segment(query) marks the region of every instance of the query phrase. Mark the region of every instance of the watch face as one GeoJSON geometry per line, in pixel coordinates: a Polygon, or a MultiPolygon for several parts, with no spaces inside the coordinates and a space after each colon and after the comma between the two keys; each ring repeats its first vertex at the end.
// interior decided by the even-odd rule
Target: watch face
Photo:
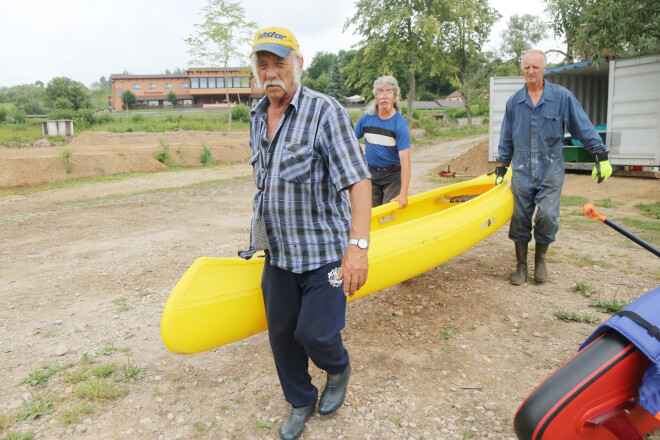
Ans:
{"type": "Polygon", "coordinates": [[[358,247],[362,249],[364,249],[368,248],[369,243],[364,239],[359,239],[357,243],[358,247]]]}

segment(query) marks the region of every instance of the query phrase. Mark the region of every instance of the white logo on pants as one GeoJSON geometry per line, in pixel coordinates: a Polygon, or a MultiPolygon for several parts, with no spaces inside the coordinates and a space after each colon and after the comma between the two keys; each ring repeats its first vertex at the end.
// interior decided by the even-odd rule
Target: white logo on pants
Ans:
{"type": "Polygon", "coordinates": [[[337,279],[340,269],[339,267],[336,267],[328,273],[328,276],[329,282],[333,287],[337,287],[341,286],[342,282],[338,280],[337,279]]]}

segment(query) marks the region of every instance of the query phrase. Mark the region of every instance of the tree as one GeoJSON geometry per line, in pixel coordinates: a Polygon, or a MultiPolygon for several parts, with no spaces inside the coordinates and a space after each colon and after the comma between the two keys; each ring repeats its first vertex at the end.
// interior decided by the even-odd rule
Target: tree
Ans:
{"type": "Polygon", "coordinates": [[[623,56],[643,55],[660,51],[660,2],[643,0],[600,0],[596,2],[589,0],[545,0],[547,6],[546,10],[551,19],[551,25],[555,35],[563,37],[566,44],[566,51],[557,51],[565,56],[566,62],[571,63],[577,58],[584,60],[616,55],[623,56]]]}
{"type": "Polygon", "coordinates": [[[488,0],[455,0],[451,6],[453,18],[447,22],[446,26],[450,56],[453,61],[450,65],[452,73],[451,83],[462,93],[467,114],[468,124],[472,124],[471,104],[478,93],[487,87],[479,73],[481,67],[479,63],[473,62],[481,53],[482,46],[488,37],[493,23],[501,17],[498,12],[488,6],[488,0]]]}
{"type": "Polygon", "coordinates": [[[137,100],[136,96],[133,92],[129,90],[125,90],[122,94],[121,97],[122,101],[124,104],[127,110],[132,106],[136,104],[137,100]]]}
{"type": "MultiPolygon", "coordinates": [[[[353,24],[357,33],[362,36],[363,51],[344,68],[348,84],[361,86],[363,90],[370,90],[377,76],[385,74],[396,76],[397,71],[402,68],[407,71],[408,81],[408,122],[412,122],[412,113],[415,94],[415,73],[420,71],[425,64],[431,65],[433,61],[442,55],[441,26],[448,16],[448,10],[445,0],[361,0],[356,4],[357,8],[356,14],[345,22],[344,31],[353,24]]],[[[432,69],[431,74],[438,73],[432,69]]]]}
{"type": "Polygon", "coordinates": [[[175,92],[171,91],[170,90],[166,97],[166,100],[172,104],[173,106],[177,104],[178,100],[175,92]]]}
{"type": "Polygon", "coordinates": [[[334,59],[334,55],[330,53],[326,52],[317,52],[308,67],[304,70],[302,75],[303,79],[308,78],[317,79],[323,74],[329,75],[331,71],[333,65],[334,59]]]}
{"type": "Polygon", "coordinates": [[[54,108],[69,108],[75,110],[91,107],[91,102],[88,95],[88,90],[82,83],[74,81],[65,77],[57,77],[49,81],[45,89],[46,102],[54,108]]]}
{"type": "MultiPolygon", "coordinates": [[[[256,22],[246,21],[244,9],[240,2],[233,2],[225,0],[207,0],[207,4],[203,9],[205,19],[203,23],[194,25],[197,30],[192,36],[184,40],[190,46],[189,53],[193,58],[189,64],[203,65],[207,63],[211,66],[224,67],[224,84],[228,85],[227,70],[230,60],[244,62],[246,55],[241,49],[250,44],[257,28],[256,22]]],[[[229,110],[228,131],[231,132],[231,112],[229,110]]],[[[231,105],[227,86],[226,91],[227,102],[231,108],[231,105]]]]}
{"type": "Polygon", "coordinates": [[[512,15],[509,20],[508,27],[502,34],[503,42],[502,51],[506,56],[510,56],[516,64],[518,68],[518,75],[522,75],[522,58],[525,52],[531,49],[546,36],[546,28],[542,21],[536,16],[528,14],[521,15],[512,15]]]}
{"type": "Polygon", "coordinates": [[[331,69],[330,78],[330,83],[328,89],[328,94],[333,97],[337,99],[341,103],[346,103],[347,91],[344,78],[341,72],[341,65],[342,63],[341,58],[338,54],[337,56],[333,56],[333,61],[331,69]]]}

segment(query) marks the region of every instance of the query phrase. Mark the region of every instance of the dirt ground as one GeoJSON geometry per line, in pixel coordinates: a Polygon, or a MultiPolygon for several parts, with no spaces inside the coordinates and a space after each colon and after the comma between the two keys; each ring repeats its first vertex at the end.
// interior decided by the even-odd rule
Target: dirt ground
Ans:
{"type": "MultiPolygon", "coordinates": [[[[277,439],[279,426],[288,414],[275,371],[266,333],[204,353],[184,356],[170,353],[161,342],[159,327],[162,309],[175,283],[195,259],[202,256],[232,256],[248,245],[253,183],[247,159],[247,134],[177,132],[165,134],[81,134],[75,143],[73,176],[159,170],[152,156],[159,151],[161,138],[189,164],[197,162],[203,141],[213,150],[216,161],[236,162],[229,166],[157,173],[107,182],[0,197],[0,438],[13,431],[34,432],[34,439],[277,439]],[[77,372],[84,372],[89,362],[95,367],[113,364],[119,369],[107,382],[121,387],[119,397],[86,401],[77,372]],[[35,386],[20,382],[51,374],[46,367],[62,369],[35,386]]],[[[659,259],[597,221],[586,221],[576,205],[562,207],[559,235],[549,251],[549,282],[512,287],[508,281],[516,260],[506,226],[465,253],[424,274],[349,304],[344,338],[354,369],[345,406],[331,417],[313,416],[306,425],[302,439],[515,439],[511,422],[519,405],[538,384],[571,356],[598,324],[570,323],[555,319],[554,311],[590,314],[600,323],[610,316],[589,306],[593,299],[631,301],[660,284],[659,259]],[[572,290],[580,282],[595,291],[590,298],[572,290]]],[[[478,174],[491,168],[483,153],[487,135],[413,147],[411,194],[437,187],[430,179],[449,163],[454,171],[478,174]]],[[[613,219],[628,217],[646,219],[633,205],[658,201],[658,180],[613,177],[598,186],[585,174],[567,174],[564,195],[619,202],[616,208],[598,208],[613,219]]],[[[0,147],[0,187],[22,186],[67,178],[54,146],[11,150],[0,147]]],[[[309,368],[318,388],[324,385],[324,375],[313,366],[309,368]]]]}

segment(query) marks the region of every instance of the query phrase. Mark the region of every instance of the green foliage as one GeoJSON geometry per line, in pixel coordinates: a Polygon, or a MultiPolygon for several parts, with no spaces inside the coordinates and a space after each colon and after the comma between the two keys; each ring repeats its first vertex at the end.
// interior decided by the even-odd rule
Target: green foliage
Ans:
{"type": "Polygon", "coordinates": [[[578,283],[573,287],[573,291],[577,293],[581,293],[583,295],[587,297],[591,296],[594,292],[594,290],[584,283],[578,283]]]}
{"type": "Polygon", "coordinates": [[[126,389],[122,386],[96,378],[91,378],[91,379],[78,386],[75,390],[76,396],[82,399],[95,400],[97,401],[102,400],[110,400],[118,398],[126,393],[126,389]]]}
{"type": "Polygon", "coordinates": [[[178,101],[177,98],[176,93],[170,90],[167,95],[166,97],[166,101],[170,102],[172,105],[176,105],[178,101]]]}
{"type": "Polygon", "coordinates": [[[19,420],[29,421],[28,422],[42,416],[51,414],[55,411],[52,407],[52,398],[49,396],[45,397],[40,395],[35,402],[24,402],[21,410],[19,414],[19,420]]]}
{"type": "Polygon", "coordinates": [[[518,75],[522,75],[522,58],[525,52],[535,47],[546,35],[546,27],[539,17],[529,14],[518,15],[514,14],[509,19],[506,30],[502,34],[503,43],[502,44],[502,52],[515,62],[518,68],[518,75]]]}
{"type": "Polygon", "coordinates": [[[66,173],[69,174],[71,173],[73,166],[72,161],[71,163],[71,158],[75,151],[75,147],[61,147],[58,152],[58,160],[65,165],[66,173]]]}
{"type": "Polygon", "coordinates": [[[628,304],[624,301],[617,300],[616,298],[613,298],[609,301],[595,300],[589,305],[595,308],[599,311],[605,313],[609,313],[613,315],[618,313],[627,307],[628,304]]]}
{"type": "Polygon", "coordinates": [[[322,75],[329,75],[334,63],[334,56],[332,53],[324,52],[317,52],[309,65],[303,72],[302,79],[318,79],[322,75]]]}
{"type": "Polygon", "coordinates": [[[608,198],[594,202],[594,205],[599,207],[610,208],[614,208],[618,207],[622,203],[615,201],[611,200],[612,199],[608,198]]]}
{"type": "Polygon", "coordinates": [[[643,214],[651,218],[660,219],[660,200],[650,204],[640,203],[635,205],[635,208],[641,210],[643,214]]]}
{"type": "Polygon", "coordinates": [[[210,166],[214,164],[214,163],[211,150],[209,149],[207,145],[203,144],[202,147],[202,153],[200,159],[200,163],[202,163],[204,167],[205,166],[210,166]]]}
{"type": "Polygon", "coordinates": [[[164,139],[159,139],[160,147],[161,145],[161,150],[160,152],[156,154],[155,159],[162,163],[168,167],[172,167],[171,157],[169,151],[169,145],[165,143],[164,139]]]}
{"type": "Polygon", "coordinates": [[[104,364],[91,368],[91,372],[95,377],[101,378],[109,376],[113,374],[117,371],[117,366],[113,361],[108,363],[104,364]]]}
{"type": "Polygon", "coordinates": [[[27,115],[25,111],[21,109],[14,111],[13,115],[13,120],[15,125],[25,124],[27,121],[27,115]]]}
{"type": "Polygon", "coordinates": [[[8,114],[8,112],[4,107],[0,107],[0,123],[2,123],[6,122],[6,118],[8,114]]]}
{"type": "Polygon", "coordinates": [[[596,318],[591,315],[587,314],[579,314],[572,312],[561,311],[557,311],[552,314],[558,319],[567,322],[572,322],[593,324],[597,322],[596,318]]]}
{"type": "Polygon", "coordinates": [[[41,367],[43,368],[34,371],[20,381],[19,384],[27,384],[33,386],[45,387],[47,384],[50,377],[56,374],[65,369],[70,365],[65,364],[52,366],[46,365],[41,367]]]}
{"type": "Polygon", "coordinates": [[[24,432],[12,431],[8,433],[7,437],[3,437],[1,440],[31,440],[34,438],[34,434],[32,431],[24,432]]]}
{"type": "Polygon", "coordinates": [[[126,90],[121,94],[121,99],[126,109],[129,109],[137,103],[137,98],[134,93],[130,90],[126,90]]]}
{"type": "Polygon", "coordinates": [[[232,120],[246,123],[250,123],[250,108],[244,104],[239,104],[232,107],[231,111],[232,115],[232,120]]]}
{"type": "MultiPolygon", "coordinates": [[[[389,74],[408,83],[408,95],[414,99],[414,86],[409,74],[422,71],[422,66],[433,66],[430,74],[435,75],[443,68],[443,45],[441,44],[443,33],[442,24],[450,19],[450,15],[443,2],[401,2],[397,0],[364,0],[356,3],[356,10],[354,15],[346,20],[344,30],[352,26],[362,38],[360,43],[363,47],[342,71],[346,76],[346,85],[355,86],[363,90],[362,96],[370,97],[373,83],[378,76],[389,74]]],[[[407,120],[413,120],[412,109],[408,109],[407,120]]]]}
{"type": "Polygon", "coordinates": [[[585,198],[580,196],[560,196],[560,205],[563,206],[578,206],[582,207],[584,204],[588,203],[588,199],[585,198]]]}
{"type": "Polygon", "coordinates": [[[128,382],[133,383],[139,381],[147,376],[145,370],[131,364],[129,359],[126,365],[123,366],[115,378],[115,382],[128,382]]]}
{"type": "Polygon", "coordinates": [[[54,108],[70,108],[74,110],[91,107],[91,102],[89,98],[87,89],[82,83],[74,81],[65,77],[56,77],[49,82],[45,90],[45,97],[47,102],[54,108]]]}

